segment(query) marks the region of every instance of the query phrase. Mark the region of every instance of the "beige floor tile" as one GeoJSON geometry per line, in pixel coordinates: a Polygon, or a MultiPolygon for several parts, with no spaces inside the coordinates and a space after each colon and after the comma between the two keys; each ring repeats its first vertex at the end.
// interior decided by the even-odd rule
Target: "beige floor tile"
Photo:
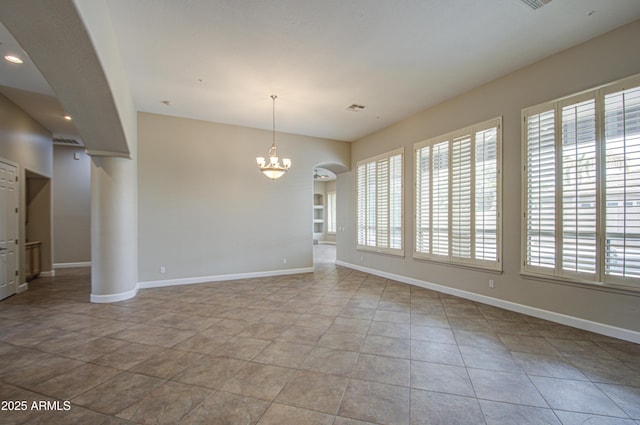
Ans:
{"type": "Polygon", "coordinates": [[[394,424],[407,424],[409,420],[409,401],[410,393],[409,388],[394,386],[367,381],[351,380],[344,395],[338,414],[341,416],[370,422],[393,425],[394,424]]]}
{"type": "Polygon", "coordinates": [[[275,401],[280,403],[322,412],[330,414],[336,413],[349,380],[349,378],[303,370],[299,370],[281,391],[275,401]]]}
{"type": "Polygon", "coordinates": [[[371,354],[410,359],[411,343],[410,339],[393,338],[375,335],[368,335],[365,340],[361,349],[362,352],[371,354]]]}
{"type": "Polygon", "coordinates": [[[139,373],[165,379],[170,379],[188,367],[199,362],[205,356],[202,354],[172,349],[166,349],[154,355],[130,369],[131,372],[139,373]]]}
{"type": "Polygon", "coordinates": [[[365,334],[356,334],[344,332],[337,332],[328,330],[323,335],[318,342],[318,345],[328,348],[340,350],[352,351],[356,352],[360,351],[365,339],[365,334]]]}
{"type": "Polygon", "coordinates": [[[191,411],[185,419],[179,425],[238,424],[247,425],[254,425],[267,409],[270,402],[236,395],[221,391],[219,391],[204,400],[201,404],[191,411]]]}
{"type": "Polygon", "coordinates": [[[598,415],[628,418],[628,415],[599,388],[595,384],[588,382],[553,378],[539,377],[531,377],[531,379],[551,408],[561,410],[586,413],[592,413],[598,415]]]}
{"type": "Polygon", "coordinates": [[[84,364],[78,367],[70,369],[34,386],[34,390],[41,393],[54,398],[63,400],[67,400],[79,395],[101,383],[122,372],[119,370],[91,364],[84,364]]]}
{"type": "Polygon", "coordinates": [[[461,356],[459,346],[452,344],[445,344],[416,340],[411,340],[411,359],[415,360],[463,366],[464,364],[461,356]]]}
{"type": "Polygon", "coordinates": [[[550,425],[562,425],[551,409],[496,402],[485,400],[479,400],[481,408],[485,418],[487,425],[511,425],[515,424],[522,425],[537,425],[541,424],[550,425]]]}
{"type": "Polygon", "coordinates": [[[172,380],[213,389],[222,389],[234,375],[235,375],[246,365],[246,361],[225,357],[207,356],[203,356],[194,362],[172,378],[172,380]]]}
{"type": "Polygon", "coordinates": [[[244,396],[270,401],[274,400],[293,375],[296,370],[277,366],[254,363],[248,363],[232,377],[228,379],[222,388],[225,391],[244,396]]]}
{"type": "Polygon", "coordinates": [[[354,352],[339,350],[335,350],[322,347],[317,347],[312,350],[300,367],[303,369],[324,373],[346,376],[350,376],[358,357],[358,353],[354,352]]]}
{"type": "Polygon", "coordinates": [[[51,356],[29,364],[21,368],[15,368],[8,371],[0,377],[3,382],[23,387],[29,389],[60,374],[72,369],[77,368],[85,364],[84,362],[77,360],[59,356],[51,355],[51,356]]]}
{"type": "Polygon", "coordinates": [[[466,367],[416,361],[411,361],[411,388],[471,397],[475,397],[475,392],[471,383],[466,367]]]}
{"type": "Polygon", "coordinates": [[[258,425],[332,425],[334,420],[334,416],[296,407],[274,403],[273,403],[258,422],[258,425]]]}
{"type": "Polygon", "coordinates": [[[127,372],[123,372],[100,384],[72,399],[73,403],[105,414],[114,415],[140,399],[155,388],[164,383],[164,380],[144,375],[127,372]]]}
{"type": "Polygon", "coordinates": [[[154,326],[143,324],[139,324],[129,328],[109,335],[110,338],[120,339],[130,342],[135,342],[150,345],[154,345],[169,348],[195,335],[195,331],[168,328],[160,326],[154,326]]]}
{"type": "Polygon", "coordinates": [[[288,342],[298,344],[315,345],[325,333],[325,330],[321,328],[314,328],[295,326],[291,326],[276,338],[279,341],[288,342]]]}
{"type": "Polygon", "coordinates": [[[274,341],[257,355],[253,359],[254,362],[269,364],[286,367],[296,368],[300,366],[309,353],[314,347],[309,345],[294,344],[286,342],[274,341]]]}
{"type": "Polygon", "coordinates": [[[549,406],[536,387],[526,375],[518,373],[500,372],[491,370],[473,369],[467,369],[477,397],[483,399],[494,401],[512,403],[539,407],[548,408],[549,406]]]}
{"type": "Polygon", "coordinates": [[[411,326],[407,323],[395,323],[389,322],[373,321],[370,326],[368,331],[368,335],[373,335],[397,338],[402,338],[407,339],[411,338],[411,326]]]}
{"type": "Polygon", "coordinates": [[[119,413],[117,416],[137,423],[146,424],[172,425],[178,423],[203,401],[206,398],[212,395],[212,391],[202,388],[171,381],[167,381],[146,394],[146,396],[140,399],[119,413]]]}
{"type": "MultiPolygon", "coordinates": [[[[438,424],[447,425],[451,424],[468,425],[484,425],[485,421],[477,399],[463,396],[411,389],[411,402],[410,425],[427,425],[438,424]]],[[[510,425],[514,425],[518,422],[516,422],[510,425]]]]}
{"type": "Polygon", "coordinates": [[[271,341],[260,339],[236,336],[226,341],[224,344],[220,344],[211,351],[211,355],[231,357],[243,360],[251,360],[267,346],[268,346],[271,341]]]}
{"type": "Polygon", "coordinates": [[[410,360],[404,359],[361,353],[353,369],[351,376],[356,379],[372,381],[394,385],[403,386],[409,386],[410,380],[410,360]]]}

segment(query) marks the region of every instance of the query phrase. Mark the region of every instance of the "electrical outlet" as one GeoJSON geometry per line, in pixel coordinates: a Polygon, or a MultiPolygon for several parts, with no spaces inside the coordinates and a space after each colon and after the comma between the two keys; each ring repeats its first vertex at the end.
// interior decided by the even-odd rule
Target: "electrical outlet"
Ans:
{"type": "Polygon", "coordinates": [[[493,288],[495,287],[495,283],[493,279],[492,279],[490,280],[489,281],[489,288],[493,288]]]}
{"type": "Polygon", "coordinates": [[[160,273],[165,273],[165,270],[166,272],[165,266],[161,266],[160,269],[160,273]]]}
{"type": "Polygon", "coordinates": [[[287,259],[285,258],[283,258],[282,262],[284,263],[282,264],[287,264],[287,259]]]}

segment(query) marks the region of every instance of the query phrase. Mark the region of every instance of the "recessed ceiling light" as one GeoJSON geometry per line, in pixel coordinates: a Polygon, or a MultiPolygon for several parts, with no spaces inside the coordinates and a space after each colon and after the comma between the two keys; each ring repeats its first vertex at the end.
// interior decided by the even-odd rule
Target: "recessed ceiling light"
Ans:
{"type": "Polygon", "coordinates": [[[72,119],[73,118],[69,115],[64,115],[64,119],[68,121],[71,121],[72,119]]]}
{"type": "Polygon", "coordinates": [[[22,64],[23,62],[20,58],[15,56],[9,55],[5,55],[4,58],[6,60],[9,62],[16,64],[22,64]]]}

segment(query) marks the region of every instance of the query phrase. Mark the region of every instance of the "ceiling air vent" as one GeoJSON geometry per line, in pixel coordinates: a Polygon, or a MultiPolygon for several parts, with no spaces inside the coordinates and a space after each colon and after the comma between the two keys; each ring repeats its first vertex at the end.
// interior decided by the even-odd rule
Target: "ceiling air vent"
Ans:
{"type": "Polygon", "coordinates": [[[534,10],[538,9],[551,2],[551,0],[519,0],[521,3],[529,7],[534,10]]]}
{"type": "Polygon", "coordinates": [[[357,112],[364,109],[365,107],[364,105],[354,104],[352,104],[345,109],[347,110],[357,112]]]}
{"type": "Polygon", "coordinates": [[[67,146],[71,145],[76,146],[82,146],[82,143],[75,139],[63,138],[57,138],[53,137],[53,143],[59,145],[63,145],[67,146]]]}

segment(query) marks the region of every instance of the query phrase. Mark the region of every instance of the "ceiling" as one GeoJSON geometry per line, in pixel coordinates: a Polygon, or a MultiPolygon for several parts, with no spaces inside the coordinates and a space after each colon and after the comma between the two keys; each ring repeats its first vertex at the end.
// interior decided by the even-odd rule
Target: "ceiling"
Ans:
{"type": "MultiPolygon", "coordinates": [[[[276,130],[285,132],[348,141],[356,140],[438,103],[543,58],[640,18],[640,0],[554,0],[535,11],[518,0],[392,0],[135,0],[105,0],[118,40],[121,56],[137,110],[264,129],[272,129],[272,94],[276,94],[276,130]],[[365,106],[353,111],[349,105],[365,106]]],[[[19,66],[0,59],[0,92],[23,108],[57,137],[82,139],[72,124],[61,118],[65,114],[51,89],[9,32],[0,24],[0,54],[19,54],[26,62],[19,66]]]]}

